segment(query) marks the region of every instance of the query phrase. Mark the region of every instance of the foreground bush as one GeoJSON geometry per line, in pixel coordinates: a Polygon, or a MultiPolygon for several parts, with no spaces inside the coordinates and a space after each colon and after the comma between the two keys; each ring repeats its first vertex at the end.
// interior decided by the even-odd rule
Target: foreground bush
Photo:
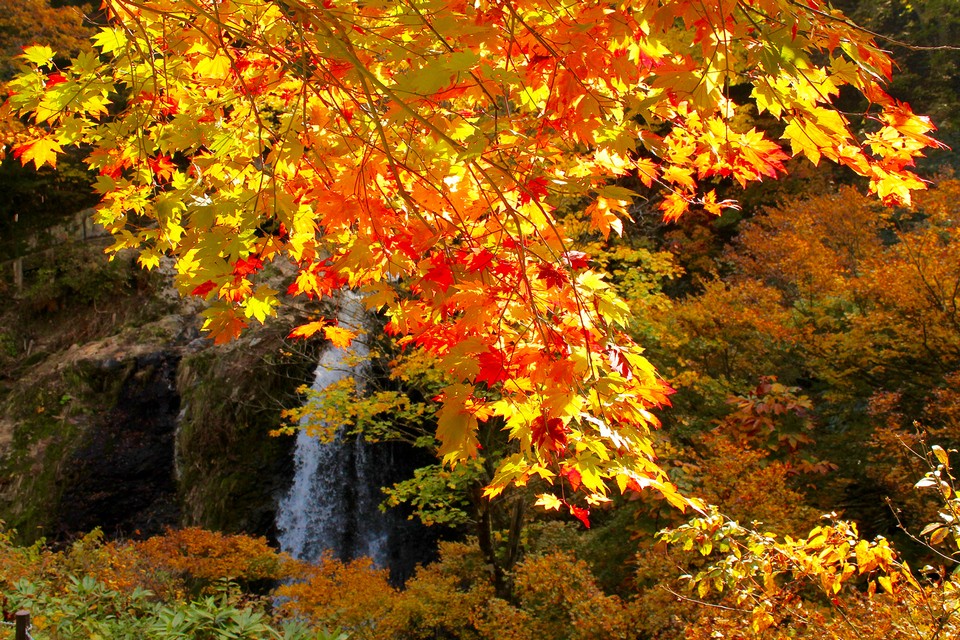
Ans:
{"type": "Polygon", "coordinates": [[[273,640],[316,640],[339,637],[291,620],[283,621],[273,616],[271,600],[251,588],[259,582],[279,579],[295,564],[269,547],[264,539],[245,536],[229,536],[197,529],[185,529],[139,542],[103,542],[101,533],[93,532],[62,551],[54,551],[40,544],[17,548],[10,533],[0,532],[0,607],[6,620],[15,610],[26,609],[32,613],[32,636],[37,640],[86,640],[90,638],[108,638],[112,640],[224,639],[273,640]]]}

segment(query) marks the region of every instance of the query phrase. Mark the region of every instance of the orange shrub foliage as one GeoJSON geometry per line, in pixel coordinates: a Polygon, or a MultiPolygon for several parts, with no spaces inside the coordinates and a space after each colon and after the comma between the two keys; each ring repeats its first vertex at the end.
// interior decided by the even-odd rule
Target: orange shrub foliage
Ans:
{"type": "MultiPolygon", "coordinates": [[[[289,573],[294,565],[291,559],[271,548],[265,539],[241,535],[231,535],[194,528],[168,530],[165,534],[142,541],[112,541],[104,543],[102,532],[95,530],[75,542],[65,551],[54,558],[60,571],[79,576],[91,575],[110,588],[127,593],[138,587],[149,590],[161,598],[182,598],[199,595],[210,589],[218,581],[249,583],[262,580],[279,580],[289,573]]],[[[11,549],[0,546],[0,561],[3,553],[24,553],[19,549],[11,549]]],[[[44,550],[38,557],[52,553],[44,550]]]]}
{"type": "Polygon", "coordinates": [[[476,544],[443,541],[440,545],[440,560],[424,567],[420,567],[395,602],[385,628],[383,638],[401,637],[413,640],[454,637],[466,640],[476,640],[483,637],[477,629],[477,623],[485,607],[489,606],[495,595],[490,572],[476,544]]]}
{"type": "Polygon", "coordinates": [[[12,544],[13,534],[4,530],[0,521],[0,590],[8,590],[21,579],[28,579],[38,575],[43,575],[53,572],[57,559],[57,554],[37,544],[30,547],[19,547],[12,544]]]}
{"type": "Polygon", "coordinates": [[[147,589],[161,596],[183,591],[182,585],[174,580],[172,576],[164,576],[148,570],[139,559],[135,550],[129,542],[116,541],[104,542],[102,531],[95,529],[77,540],[59,556],[59,564],[63,572],[79,576],[92,576],[110,588],[123,592],[129,592],[138,587],[147,589]]]}
{"type": "Polygon", "coordinates": [[[381,626],[397,597],[397,591],[388,584],[388,571],[374,568],[369,558],[361,558],[348,563],[343,563],[329,556],[324,556],[318,565],[300,564],[294,582],[280,586],[275,592],[282,602],[280,606],[281,614],[305,619],[316,625],[342,628],[350,633],[350,637],[356,640],[365,640],[383,637],[381,626]]]}
{"type": "Polygon", "coordinates": [[[229,535],[197,528],[187,528],[179,530],[169,530],[162,536],[156,536],[132,545],[141,563],[159,570],[169,572],[196,581],[208,581],[226,580],[247,582],[279,579],[285,575],[285,557],[269,546],[265,538],[261,537],[256,538],[245,535],[229,535]]]}
{"type": "Polygon", "coordinates": [[[521,632],[515,638],[536,638],[544,640],[576,640],[633,638],[636,612],[618,597],[604,594],[598,586],[587,564],[567,552],[556,552],[548,554],[532,556],[520,563],[515,574],[516,611],[511,615],[503,617],[506,603],[490,607],[481,626],[484,637],[492,639],[507,637],[505,631],[521,632]],[[510,621],[506,629],[500,625],[503,619],[510,621]]]}
{"type": "Polygon", "coordinates": [[[440,560],[418,570],[402,592],[389,587],[386,571],[373,569],[368,559],[345,564],[326,557],[319,567],[307,567],[302,581],[281,586],[276,593],[284,601],[281,608],[284,615],[304,617],[313,624],[344,629],[360,640],[427,640],[446,637],[462,640],[571,640],[634,638],[637,610],[631,604],[603,593],[586,563],[566,551],[530,556],[518,565],[514,574],[514,598],[511,602],[495,597],[491,576],[475,544],[442,542],[440,560]]]}

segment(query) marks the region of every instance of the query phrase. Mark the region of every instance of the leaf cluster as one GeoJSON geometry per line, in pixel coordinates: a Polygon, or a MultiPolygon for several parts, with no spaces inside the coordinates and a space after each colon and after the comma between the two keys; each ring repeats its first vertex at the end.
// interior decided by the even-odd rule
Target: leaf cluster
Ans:
{"type": "Polygon", "coordinates": [[[179,290],[206,299],[205,327],[219,343],[273,314],[280,301],[262,273],[271,260],[293,260],[299,270],[289,293],[324,297],[347,285],[367,295],[367,305],[386,312],[389,332],[433,354],[448,377],[436,423],[440,454],[449,465],[478,454],[481,423],[502,421],[518,453],[503,462],[487,489],[492,498],[512,484],[572,476],[594,504],[606,500],[609,486],[654,488],[679,507],[684,504],[655,460],[649,432],[659,424],[651,409],[665,404],[670,393],[629,333],[631,310],[569,241],[554,212],[563,203],[586,201],[584,216],[603,238],[622,231],[638,192],[614,183],[628,177],[657,199],[657,209],[670,221],[697,207],[715,215],[734,204],[719,198],[709,182],[726,179],[742,185],[782,174],[789,154],[838,163],[865,177],[884,202],[905,202],[922,184],[909,170],[916,156],[934,145],[931,124],[882,90],[892,62],[873,40],[819,0],[594,4],[537,0],[471,3],[424,0],[355,3],[283,1],[109,0],[105,7],[110,22],[93,37],[94,49],[61,66],[50,45],[27,46],[5,107],[29,129],[13,149],[23,164],[53,165],[64,147],[86,146],[102,199],[97,219],[115,235],[113,250],[137,247],[141,266],[155,268],[163,254],[175,255],[179,290]],[[832,103],[844,88],[866,96],[871,127],[860,130],[832,103]],[[748,104],[782,124],[783,142],[744,124],[737,111],[748,104]]]}

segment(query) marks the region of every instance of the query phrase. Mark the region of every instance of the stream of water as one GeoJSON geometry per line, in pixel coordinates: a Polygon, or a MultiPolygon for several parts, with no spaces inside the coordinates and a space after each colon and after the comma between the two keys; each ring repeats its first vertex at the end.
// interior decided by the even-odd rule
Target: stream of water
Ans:
{"type": "MultiPolygon", "coordinates": [[[[388,519],[377,509],[382,497],[377,470],[372,462],[369,447],[361,437],[348,435],[340,427],[333,442],[326,443],[302,430],[298,433],[295,451],[295,474],[292,486],[279,505],[277,520],[281,548],[298,559],[315,562],[325,551],[344,561],[368,555],[380,566],[387,566],[388,519]]],[[[312,388],[318,391],[351,376],[361,386],[369,349],[363,330],[366,314],[358,297],[349,293],[343,293],[338,318],[339,325],[360,333],[349,349],[344,349],[331,346],[320,356],[312,388]]]]}

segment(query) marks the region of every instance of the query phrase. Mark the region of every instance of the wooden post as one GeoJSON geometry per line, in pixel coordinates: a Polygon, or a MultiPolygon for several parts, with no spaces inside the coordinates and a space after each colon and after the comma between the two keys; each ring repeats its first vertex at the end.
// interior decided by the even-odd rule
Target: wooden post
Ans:
{"type": "Polygon", "coordinates": [[[17,294],[21,293],[23,289],[23,257],[18,257],[13,260],[13,271],[14,289],[17,294]]]}
{"type": "Polygon", "coordinates": [[[28,640],[28,630],[30,619],[30,613],[26,610],[21,610],[16,612],[15,617],[15,640],[28,640]]]}

